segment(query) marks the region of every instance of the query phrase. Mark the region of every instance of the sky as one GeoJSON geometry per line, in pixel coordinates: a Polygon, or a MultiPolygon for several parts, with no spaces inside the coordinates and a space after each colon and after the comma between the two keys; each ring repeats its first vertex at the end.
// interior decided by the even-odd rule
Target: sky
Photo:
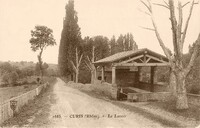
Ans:
{"type": "MultiPolygon", "coordinates": [[[[31,51],[29,41],[31,37],[30,31],[33,30],[36,25],[45,25],[53,30],[53,34],[56,40],[57,45],[52,47],[47,47],[43,54],[43,60],[44,62],[57,64],[58,58],[58,52],[61,35],[63,24],[63,19],[65,16],[65,6],[68,0],[0,0],[0,61],[32,61],[37,62],[37,52],[31,51]]],[[[102,35],[111,38],[114,34],[116,38],[121,34],[132,33],[136,42],[140,48],[147,48],[156,52],[163,54],[163,52],[157,40],[154,32],[141,28],[144,27],[152,28],[150,17],[142,12],[147,9],[141,4],[140,0],[75,0],[75,9],[77,12],[79,21],[78,22],[79,26],[81,29],[82,39],[86,36],[94,37],[92,36],[102,35]]],[[[173,50],[172,43],[171,32],[171,28],[169,18],[169,11],[162,7],[157,6],[153,6],[155,19],[158,25],[159,31],[164,42],[166,46],[173,50]]],[[[200,30],[200,5],[195,5],[189,26],[184,48],[185,54],[188,50],[188,45],[193,43],[196,39],[200,30]]],[[[188,14],[189,5],[184,8],[184,22],[188,14]]],[[[162,0],[151,0],[156,3],[162,0]]],[[[186,0],[180,0],[185,4],[186,0]]]]}

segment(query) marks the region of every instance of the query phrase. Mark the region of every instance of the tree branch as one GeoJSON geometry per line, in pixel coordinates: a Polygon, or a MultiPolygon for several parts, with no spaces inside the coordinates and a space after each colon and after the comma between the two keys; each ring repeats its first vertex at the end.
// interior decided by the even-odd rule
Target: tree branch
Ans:
{"type": "MultiPolygon", "coordinates": [[[[182,8],[183,8],[191,2],[186,2],[183,6],[182,4],[182,8]]],[[[194,6],[196,4],[199,4],[199,0],[198,2],[194,2],[194,6]]]]}
{"type": "Polygon", "coordinates": [[[182,54],[181,53],[183,52],[183,45],[181,41],[182,30],[183,18],[182,5],[180,1],[178,1],[178,9],[179,17],[177,29],[177,41],[179,49],[179,54],[181,54],[181,56],[180,56],[182,59],[182,54]]]}
{"type": "Polygon", "coordinates": [[[89,63],[85,61],[86,64],[90,71],[92,70],[90,66],[90,64],[87,64],[89,63]]]}
{"type": "Polygon", "coordinates": [[[139,11],[145,14],[150,16],[151,15],[147,12],[140,9],[138,9],[139,11]]]}
{"type": "Polygon", "coordinates": [[[163,1],[168,8],[169,8],[169,4],[165,1],[163,0],[163,1]]]}
{"type": "Polygon", "coordinates": [[[150,13],[151,11],[150,7],[144,2],[145,1],[140,0],[145,7],[149,10],[150,13]]]}
{"type": "Polygon", "coordinates": [[[73,61],[70,61],[75,72],[77,71],[77,69],[73,61]]]}
{"type": "Polygon", "coordinates": [[[95,60],[95,46],[92,46],[92,57],[91,62],[93,63],[95,60]]]}
{"type": "Polygon", "coordinates": [[[89,57],[88,55],[87,57],[86,57],[89,62],[92,62],[89,57]]]}
{"type": "Polygon", "coordinates": [[[175,11],[174,0],[169,0],[170,15],[170,19],[172,28],[172,31],[173,43],[175,56],[179,61],[181,59],[180,54],[181,56],[180,49],[180,48],[178,44],[177,37],[177,22],[175,14],[175,11]]]}
{"type": "Polygon", "coordinates": [[[156,32],[155,31],[155,29],[151,28],[144,27],[140,26],[141,28],[146,29],[152,31],[156,32]]]}
{"type": "Polygon", "coordinates": [[[186,6],[186,5],[190,3],[189,1],[187,2],[183,5],[182,4],[182,8],[186,6]]]}
{"type": "Polygon", "coordinates": [[[76,68],[79,68],[83,55],[82,53],[78,63],[78,67],[76,68]]]}
{"type": "Polygon", "coordinates": [[[191,16],[193,9],[194,4],[194,0],[192,0],[191,3],[191,4],[188,17],[186,21],[183,33],[181,40],[181,41],[182,46],[180,47],[183,47],[186,35],[187,31],[187,30],[191,16]]]}
{"type": "Polygon", "coordinates": [[[164,44],[163,40],[162,40],[158,31],[157,24],[156,26],[155,20],[153,16],[152,5],[150,1],[148,0],[148,2],[149,6],[148,6],[145,4],[143,3],[145,2],[141,2],[148,8],[148,9],[151,14],[151,18],[153,26],[155,30],[155,33],[159,43],[165,54],[171,63],[172,65],[172,61],[173,62],[169,52],[164,44]]]}
{"type": "Polygon", "coordinates": [[[78,69],[79,60],[78,62],[78,51],[76,46],[76,65],[78,69]]]}

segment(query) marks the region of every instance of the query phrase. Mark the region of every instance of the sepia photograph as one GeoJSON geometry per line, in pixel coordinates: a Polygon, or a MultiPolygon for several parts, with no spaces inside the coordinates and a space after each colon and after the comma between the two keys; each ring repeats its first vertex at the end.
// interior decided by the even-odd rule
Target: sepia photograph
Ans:
{"type": "Polygon", "coordinates": [[[200,0],[0,0],[0,128],[97,128],[200,128],[200,0]]]}

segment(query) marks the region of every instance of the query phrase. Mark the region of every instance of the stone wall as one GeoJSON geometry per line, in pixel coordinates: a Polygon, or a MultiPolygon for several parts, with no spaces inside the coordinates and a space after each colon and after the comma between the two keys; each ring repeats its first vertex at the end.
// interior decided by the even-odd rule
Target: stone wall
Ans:
{"type": "Polygon", "coordinates": [[[127,100],[130,101],[144,102],[151,101],[164,101],[171,100],[173,98],[172,93],[168,92],[146,92],[142,93],[128,93],[128,95],[127,100]]]}
{"type": "Polygon", "coordinates": [[[32,100],[38,95],[41,93],[42,89],[46,88],[48,84],[44,84],[42,85],[37,88],[23,94],[16,97],[14,97],[0,104],[0,124],[4,122],[6,120],[14,116],[14,114],[19,112],[22,107],[26,104],[28,104],[28,101],[32,100]],[[14,109],[14,110],[12,109],[13,107],[14,109]]]}
{"type": "MultiPolygon", "coordinates": [[[[169,89],[169,85],[167,84],[162,84],[164,85],[158,84],[153,84],[154,86],[154,92],[169,92],[170,90],[169,89]]],[[[149,83],[141,82],[140,81],[139,86],[136,87],[144,90],[150,91],[150,88],[151,84],[149,83]]]]}

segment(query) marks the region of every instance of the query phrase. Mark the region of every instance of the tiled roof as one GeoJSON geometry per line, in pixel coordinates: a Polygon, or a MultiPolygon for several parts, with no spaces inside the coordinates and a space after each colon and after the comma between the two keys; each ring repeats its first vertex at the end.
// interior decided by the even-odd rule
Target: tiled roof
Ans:
{"type": "Polygon", "coordinates": [[[135,51],[128,51],[120,52],[115,54],[102,59],[95,62],[93,63],[96,64],[107,63],[111,63],[117,61],[121,59],[125,59],[124,58],[140,54],[142,54],[146,51],[148,53],[150,53],[154,55],[154,56],[161,57],[166,60],[168,60],[166,57],[160,54],[154,52],[146,48],[142,49],[139,49],[135,51]]]}

